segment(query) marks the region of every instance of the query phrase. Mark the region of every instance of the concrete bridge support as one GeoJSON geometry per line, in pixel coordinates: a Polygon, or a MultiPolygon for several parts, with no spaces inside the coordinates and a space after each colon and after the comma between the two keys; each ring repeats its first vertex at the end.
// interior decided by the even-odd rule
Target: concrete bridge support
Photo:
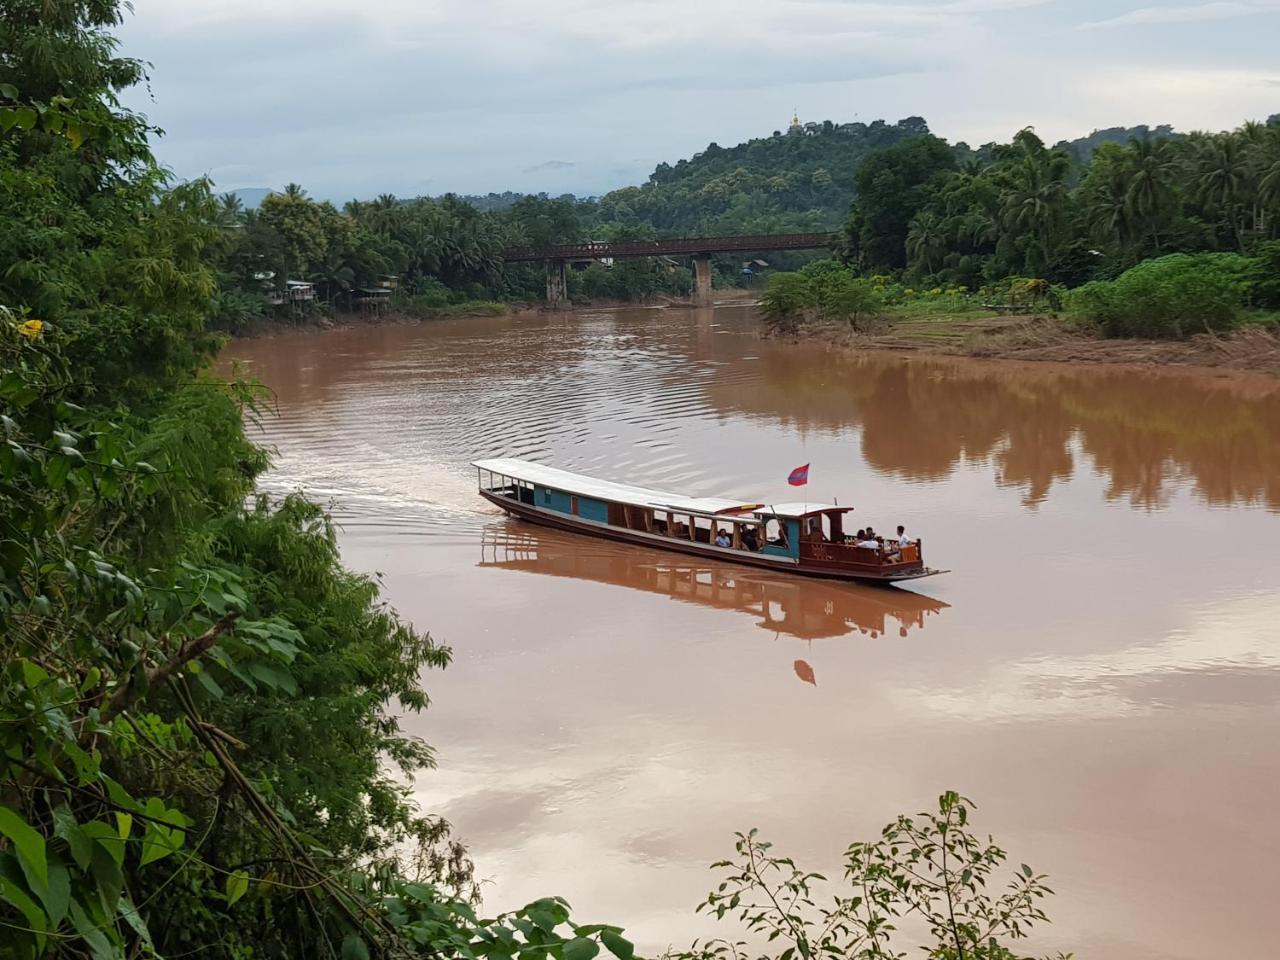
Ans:
{"type": "Polygon", "coordinates": [[[693,255],[694,278],[694,289],[693,302],[698,305],[708,305],[712,303],[712,282],[711,255],[707,253],[701,253],[693,255]]]}
{"type": "Polygon", "coordinates": [[[548,305],[553,309],[567,309],[570,305],[567,284],[567,261],[561,259],[545,261],[546,275],[546,297],[548,305]]]}

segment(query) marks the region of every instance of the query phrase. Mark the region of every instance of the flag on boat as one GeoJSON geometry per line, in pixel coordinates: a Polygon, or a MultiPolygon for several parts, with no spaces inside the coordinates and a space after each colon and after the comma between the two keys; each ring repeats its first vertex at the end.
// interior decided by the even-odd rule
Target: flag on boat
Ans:
{"type": "Polygon", "coordinates": [[[807,484],[810,464],[806,464],[796,468],[789,474],[788,483],[793,486],[802,486],[807,484]]]}

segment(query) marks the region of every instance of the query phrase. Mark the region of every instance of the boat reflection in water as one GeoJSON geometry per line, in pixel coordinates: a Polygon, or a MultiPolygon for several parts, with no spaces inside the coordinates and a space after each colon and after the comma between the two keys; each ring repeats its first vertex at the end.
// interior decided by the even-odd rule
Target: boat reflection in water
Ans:
{"type": "MultiPolygon", "coordinates": [[[[669,553],[600,541],[585,542],[579,537],[510,520],[492,523],[482,534],[482,558],[479,566],[600,582],[665,595],[680,601],[744,613],[755,619],[758,627],[774,634],[810,641],[841,637],[855,632],[876,639],[887,636],[907,637],[911,631],[923,629],[927,618],[950,607],[946,602],[896,587],[829,582],[748,569],[734,564],[717,564],[697,558],[673,557],[669,553]]],[[[816,685],[815,671],[806,660],[796,660],[794,667],[797,678],[816,685]]]]}

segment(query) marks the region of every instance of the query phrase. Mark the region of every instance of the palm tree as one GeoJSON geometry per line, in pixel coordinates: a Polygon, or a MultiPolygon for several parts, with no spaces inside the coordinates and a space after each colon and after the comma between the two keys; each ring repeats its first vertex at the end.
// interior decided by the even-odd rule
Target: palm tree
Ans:
{"type": "Polygon", "coordinates": [[[1220,212],[1226,217],[1240,250],[1244,250],[1242,207],[1249,194],[1249,172],[1242,139],[1235,134],[1224,133],[1209,137],[1202,144],[1195,162],[1197,199],[1208,208],[1220,212]]]}
{"type": "Polygon", "coordinates": [[[225,229],[239,225],[243,222],[245,214],[243,203],[233,191],[220,195],[217,216],[218,224],[225,229]]]}
{"type": "Polygon", "coordinates": [[[1124,201],[1129,217],[1134,224],[1141,224],[1144,234],[1150,232],[1156,253],[1160,252],[1160,226],[1177,197],[1173,184],[1176,173],[1176,166],[1167,141],[1148,138],[1139,139],[1133,138],[1130,142],[1123,174],[1128,180],[1124,201]]]}
{"type": "MultiPolygon", "coordinates": [[[[1258,201],[1260,216],[1260,220],[1265,220],[1266,212],[1270,211],[1276,214],[1276,218],[1280,220],[1280,151],[1277,151],[1269,166],[1264,168],[1259,179],[1258,201]]],[[[1265,230],[1265,222],[1259,225],[1259,230],[1265,230]]]]}
{"type": "Polygon", "coordinates": [[[283,192],[284,196],[292,200],[301,200],[307,197],[306,190],[296,183],[292,182],[287,184],[283,192]]]}
{"type": "Polygon", "coordinates": [[[311,276],[311,280],[325,290],[325,298],[331,306],[335,306],[339,292],[348,292],[353,288],[356,277],[355,271],[348,261],[350,251],[334,246],[329,248],[323,260],[311,276]]]}
{"type": "Polygon", "coordinates": [[[1026,268],[1030,272],[1039,272],[1051,255],[1054,240],[1061,225],[1067,197],[1066,177],[1070,169],[1070,159],[1060,150],[1049,151],[1028,127],[1015,136],[1012,151],[1012,163],[1006,174],[1006,188],[1003,199],[1005,227],[1014,234],[1030,238],[1025,247],[1026,268]]]}
{"type": "Polygon", "coordinates": [[[1255,199],[1255,228],[1264,235],[1268,233],[1267,213],[1274,213],[1280,220],[1280,124],[1266,126],[1264,135],[1251,151],[1254,162],[1257,188],[1255,199]]]}
{"type": "Polygon", "coordinates": [[[917,266],[923,261],[927,274],[934,274],[934,256],[946,251],[947,237],[943,221],[934,211],[925,210],[918,213],[911,222],[906,242],[907,255],[917,266]]]}
{"type": "Polygon", "coordinates": [[[1094,238],[1100,242],[1126,248],[1134,238],[1133,206],[1129,199],[1129,183],[1123,170],[1115,164],[1110,164],[1103,171],[1100,161],[1095,160],[1095,165],[1084,185],[1085,217],[1094,238]]]}

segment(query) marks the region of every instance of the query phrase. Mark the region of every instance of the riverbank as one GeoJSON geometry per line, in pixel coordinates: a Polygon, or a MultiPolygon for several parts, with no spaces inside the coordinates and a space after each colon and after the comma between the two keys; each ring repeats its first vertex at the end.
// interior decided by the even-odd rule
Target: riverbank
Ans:
{"type": "Polygon", "coordinates": [[[890,316],[860,332],[844,324],[822,323],[805,325],[786,339],[822,341],[846,348],[1031,361],[1162,366],[1179,365],[1262,373],[1280,377],[1280,336],[1271,328],[1249,323],[1228,334],[1200,334],[1181,341],[1163,341],[1104,338],[1082,325],[1048,315],[1009,316],[986,312],[950,314],[890,316]]]}
{"type": "Polygon", "coordinates": [[[233,338],[246,340],[328,330],[341,330],[361,327],[410,325],[438,319],[460,318],[497,317],[538,310],[538,306],[526,303],[506,303],[482,301],[473,301],[427,310],[391,310],[378,314],[366,314],[354,312],[336,312],[332,314],[318,314],[297,319],[264,318],[259,322],[231,334],[233,338]]]}
{"type": "MultiPolygon", "coordinates": [[[[258,339],[305,332],[348,329],[361,327],[410,325],[440,319],[459,319],[508,316],[550,310],[544,303],[529,302],[466,301],[462,303],[439,307],[389,310],[384,313],[372,315],[355,312],[337,312],[330,315],[318,314],[294,320],[265,318],[230,335],[235,339],[258,339]]],[[[691,298],[660,295],[642,303],[604,298],[576,300],[570,309],[615,310],[636,307],[694,307],[691,298]]],[[[720,305],[754,303],[760,291],[746,288],[716,290],[716,303],[720,305]]]]}

